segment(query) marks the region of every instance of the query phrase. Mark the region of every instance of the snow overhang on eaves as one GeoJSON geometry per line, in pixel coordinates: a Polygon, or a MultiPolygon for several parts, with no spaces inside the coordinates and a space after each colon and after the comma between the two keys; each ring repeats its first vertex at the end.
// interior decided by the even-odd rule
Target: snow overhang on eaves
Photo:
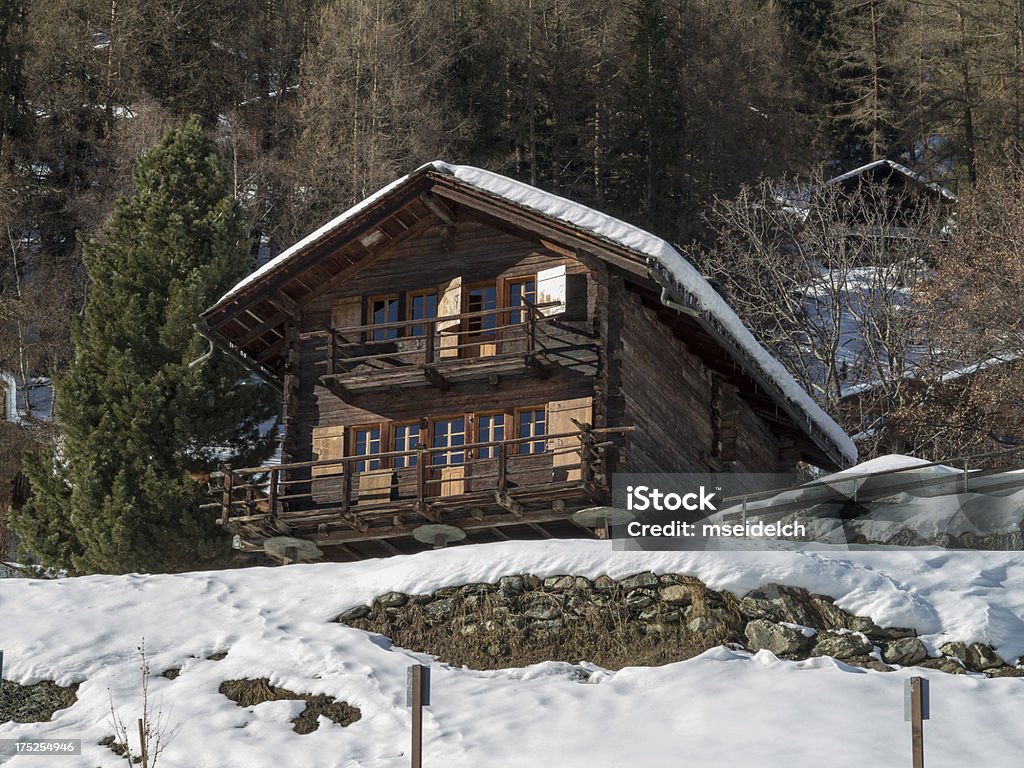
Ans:
{"type": "Polygon", "coordinates": [[[450,179],[471,191],[482,193],[601,241],[620,252],[624,250],[646,262],[651,273],[663,286],[668,282],[680,303],[711,332],[760,385],[774,397],[795,422],[838,466],[845,467],[857,462],[857,450],[850,438],[795,381],[782,364],[761,346],[720,295],[677,250],[664,240],[642,229],[578,203],[483,169],[434,161],[385,187],[315,231],[230,289],[205,315],[225,306],[256,283],[285,268],[292,259],[352,222],[377,203],[432,174],[450,179]]]}

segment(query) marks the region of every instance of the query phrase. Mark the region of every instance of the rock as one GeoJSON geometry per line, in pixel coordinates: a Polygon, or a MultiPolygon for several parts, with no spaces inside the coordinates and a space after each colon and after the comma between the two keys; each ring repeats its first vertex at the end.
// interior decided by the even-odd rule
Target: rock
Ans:
{"type": "Polygon", "coordinates": [[[882,655],[885,662],[902,666],[913,666],[929,657],[927,650],[922,642],[915,637],[901,637],[890,642],[884,647],[882,655]]]}
{"type": "Polygon", "coordinates": [[[658,586],[658,578],[653,572],[641,572],[627,577],[619,581],[619,586],[625,590],[632,590],[640,588],[649,588],[658,586]]]}
{"type": "Polygon", "coordinates": [[[669,585],[678,584],[680,581],[680,577],[675,574],[663,574],[658,577],[659,584],[664,585],[669,585]]]}
{"type": "Polygon", "coordinates": [[[709,633],[719,628],[720,624],[712,618],[708,616],[698,616],[691,620],[687,624],[687,629],[693,633],[709,633]]]}
{"type": "Polygon", "coordinates": [[[530,574],[522,575],[523,583],[527,591],[539,590],[542,586],[542,581],[537,576],[530,574]]]}
{"type": "Polygon", "coordinates": [[[649,589],[633,589],[627,593],[625,600],[627,607],[638,611],[651,605],[655,602],[655,593],[649,589]]]}
{"type": "Polygon", "coordinates": [[[477,634],[478,630],[478,625],[474,624],[468,624],[463,626],[460,630],[460,634],[464,636],[471,636],[477,634]]]}
{"type": "Polygon", "coordinates": [[[524,580],[522,576],[505,576],[498,580],[498,589],[505,597],[514,597],[522,594],[525,590],[524,580]]]}
{"type": "Polygon", "coordinates": [[[618,584],[610,577],[606,575],[601,575],[596,578],[593,584],[595,589],[605,591],[613,590],[618,584]]]}
{"type": "Polygon", "coordinates": [[[661,609],[659,606],[653,606],[641,611],[638,617],[641,622],[649,622],[660,617],[661,609]]]}
{"type": "Polygon", "coordinates": [[[575,585],[575,579],[571,576],[566,575],[550,577],[543,580],[543,588],[550,591],[561,592],[567,591],[573,589],[575,585]]]}
{"type": "Polygon", "coordinates": [[[1012,667],[1007,666],[987,670],[987,674],[992,678],[1015,677],[1024,677],[1024,668],[1012,667]]]}
{"type": "Polygon", "coordinates": [[[372,613],[371,608],[367,605],[359,605],[345,611],[334,620],[340,623],[346,623],[367,617],[372,613]]]}
{"type": "Polygon", "coordinates": [[[804,653],[812,645],[812,640],[796,629],[778,624],[766,619],[755,619],[747,623],[744,633],[749,648],[754,651],[767,650],[778,656],[792,656],[804,653]]]}
{"type": "Polygon", "coordinates": [[[423,609],[425,617],[430,624],[437,624],[449,620],[454,614],[456,605],[454,600],[449,597],[432,601],[424,605],[423,609]]]}
{"type": "Polygon", "coordinates": [[[581,591],[589,591],[593,589],[593,583],[590,579],[576,575],[574,578],[574,589],[581,591]]]}
{"type": "Polygon", "coordinates": [[[461,587],[449,586],[451,587],[442,587],[436,590],[433,594],[433,598],[444,598],[453,596],[459,593],[461,587]]]}
{"type": "Polygon", "coordinates": [[[676,605],[692,603],[692,592],[690,588],[684,585],[678,584],[674,584],[660,588],[658,593],[661,600],[667,603],[676,605]]]}
{"type": "Polygon", "coordinates": [[[905,528],[897,532],[884,543],[892,546],[914,546],[920,543],[916,532],[905,528]]]}
{"type": "Polygon", "coordinates": [[[912,628],[891,627],[887,628],[882,628],[875,626],[869,629],[864,630],[864,634],[870,639],[880,642],[889,642],[909,638],[916,638],[917,634],[916,630],[912,628]]]}
{"type": "Polygon", "coordinates": [[[842,661],[851,666],[879,671],[888,672],[893,671],[892,668],[883,663],[873,656],[867,655],[845,659],[842,661]]]}
{"type": "Polygon", "coordinates": [[[538,593],[528,595],[523,612],[523,615],[530,619],[539,620],[551,620],[561,616],[563,612],[563,604],[560,597],[553,594],[538,593]]]}
{"type": "Polygon", "coordinates": [[[966,663],[967,657],[967,647],[966,643],[955,641],[953,642],[948,642],[941,646],[939,650],[943,655],[957,659],[962,662],[966,663]]]}
{"type": "Polygon", "coordinates": [[[810,604],[812,608],[821,618],[821,624],[823,629],[842,629],[846,628],[851,617],[839,608],[835,606],[832,598],[822,595],[812,595],[810,599],[810,604]]]}
{"type": "Polygon", "coordinates": [[[985,671],[1004,666],[1004,662],[995,652],[990,646],[980,643],[972,643],[967,646],[965,662],[969,668],[978,671],[985,671]]]}
{"type": "Polygon", "coordinates": [[[849,633],[836,634],[832,633],[818,635],[812,652],[813,656],[828,656],[839,659],[845,659],[870,654],[873,649],[873,643],[861,634],[849,633]]]}
{"type": "Polygon", "coordinates": [[[408,601],[408,596],[402,593],[392,591],[379,596],[375,602],[385,608],[392,608],[404,606],[408,601]]]}
{"type": "Polygon", "coordinates": [[[820,629],[824,628],[821,619],[811,606],[810,594],[806,590],[777,584],[769,584],[751,591],[744,596],[740,603],[740,608],[746,616],[756,619],[769,619],[775,622],[785,622],[820,629]]]}
{"type": "Polygon", "coordinates": [[[956,658],[946,656],[938,658],[930,658],[918,663],[919,667],[941,671],[950,674],[964,674],[965,670],[962,664],[956,658]]]}
{"type": "Polygon", "coordinates": [[[847,620],[847,627],[853,631],[867,634],[872,631],[876,631],[878,627],[870,617],[852,616],[847,620]]]}

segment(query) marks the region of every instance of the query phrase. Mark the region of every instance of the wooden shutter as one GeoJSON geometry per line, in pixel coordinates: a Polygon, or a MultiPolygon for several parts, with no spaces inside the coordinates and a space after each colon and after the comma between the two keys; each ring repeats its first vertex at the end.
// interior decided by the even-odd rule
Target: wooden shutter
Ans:
{"type": "Polygon", "coordinates": [[[394,475],[394,470],[389,468],[374,470],[368,470],[358,474],[358,499],[360,503],[378,503],[391,500],[394,475]]]}
{"type": "Polygon", "coordinates": [[[440,496],[451,496],[460,495],[465,492],[465,465],[451,465],[442,467],[440,471],[441,480],[440,487],[440,496]]]}
{"type": "Polygon", "coordinates": [[[565,264],[539,271],[536,278],[536,285],[537,289],[536,300],[538,304],[546,304],[552,302],[558,302],[557,306],[544,307],[540,311],[542,315],[551,316],[562,314],[565,310],[566,294],[566,269],[565,264]]]}
{"type": "MultiPolygon", "coordinates": [[[[345,427],[340,425],[312,427],[312,448],[313,460],[339,459],[345,457],[345,427]]],[[[342,474],[344,466],[340,463],[336,465],[316,466],[311,468],[312,477],[336,476],[342,474]]]]}
{"type": "MultiPolygon", "coordinates": [[[[553,435],[578,431],[578,427],[573,423],[573,419],[585,425],[592,424],[592,405],[593,397],[587,397],[551,402],[547,405],[546,423],[546,432],[553,435]]],[[[581,466],[580,439],[574,435],[569,437],[555,438],[547,440],[547,449],[555,452],[553,458],[553,465],[555,469],[555,480],[579,481],[582,479],[581,466]]]]}
{"type": "MultiPolygon", "coordinates": [[[[462,277],[458,276],[439,287],[438,296],[437,317],[444,317],[461,314],[461,307],[463,287],[462,277]]],[[[460,356],[458,347],[460,336],[458,332],[460,325],[460,320],[454,319],[437,322],[437,328],[440,333],[440,338],[438,344],[438,354],[440,358],[454,358],[460,356]]]]}
{"type": "MultiPolygon", "coordinates": [[[[357,296],[337,299],[332,303],[331,322],[332,328],[338,329],[358,327],[362,325],[362,298],[357,296]]],[[[358,342],[359,338],[348,338],[349,342],[358,342]]]]}

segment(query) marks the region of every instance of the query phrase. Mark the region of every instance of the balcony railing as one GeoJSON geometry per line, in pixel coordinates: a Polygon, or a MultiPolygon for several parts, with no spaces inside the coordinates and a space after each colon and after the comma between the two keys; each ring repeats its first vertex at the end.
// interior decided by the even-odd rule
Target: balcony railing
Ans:
{"type": "Polygon", "coordinates": [[[612,438],[634,428],[593,428],[581,424],[577,430],[563,433],[474,443],[448,447],[426,447],[264,467],[234,468],[227,466],[211,477],[218,482],[219,503],[208,505],[220,508],[220,522],[224,525],[261,523],[270,530],[280,521],[288,525],[341,520],[354,527],[370,525],[375,519],[390,518],[397,513],[411,513],[427,521],[437,519],[436,507],[464,506],[476,514],[478,506],[493,505],[515,513],[521,496],[555,495],[568,489],[606,490],[605,451],[618,442],[612,438]]]}
{"type": "Polygon", "coordinates": [[[319,348],[324,350],[325,370],[323,376],[325,382],[349,382],[381,371],[398,372],[411,369],[427,373],[456,365],[456,361],[475,361],[486,366],[499,366],[504,362],[512,361],[521,366],[528,366],[537,357],[582,347],[558,338],[551,328],[558,318],[547,315],[545,311],[561,305],[558,301],[539,304],[526,304],[521,307],[491,309],[436,317],[336,328],[325,328],[303,334],[303,339],[316,341],[319,348]]]}

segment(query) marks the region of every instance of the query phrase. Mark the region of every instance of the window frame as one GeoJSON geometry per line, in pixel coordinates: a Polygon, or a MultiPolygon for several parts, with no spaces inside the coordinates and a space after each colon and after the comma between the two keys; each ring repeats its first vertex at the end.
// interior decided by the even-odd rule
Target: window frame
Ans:
{"type": "Polygon", "coordinates": [[[526,322],[525,309],[523,305],[516,307],[512,305],[513,288],[532,282],[533,286],[531,304],[537,304],[537,281],[536,274],[511,276],[503,279],[502,299],[507,318],[504,322],[509,325],[521,324],[526,322]],[[513,319],[514,313],[520,313],[522,317],[518,320],[513,319]]]}
{"type": "Polygon", "coordinates": [[[428,438],[431,451],[430,466],[436,468],[456,466],[464,466],[470,462],[465,447],[467,440],[467,431],[470,426],[471,414],[461,413],[448,415],[434,416],[428,418],[428,438]],[[447,436],[449,442],[444,446],[435,445],[435,428],[438,423],[452,422],[462,420],[462,444],[458,446],[453,446],[450,441],[452,435],[460,433],[449,430],[447,436]],[[442,463],[438,462],[438,458],[453,453],[459,453],[463,456],[460,461],[454,462],[449,459],[442,463]]]}
{"type": "Polygon", "coordinates": [[[435,320],[438,316],[438,309],[440,302],[436,289],[423,289],[408,292],[406,296],[406,320],[410,323],[404,329],[407,336],[416,338],[425,336],[427,323],[431,320],[435,320]],[[434,298],[433,315],[418,319],[414,317],[414,301],[418,298],[434,298]]]}
{"type": "MultiPolygon", "coordinates": [[[[385,436],[387,432],[384,422],[370,422],[351,426],[347,428],[349,435],[347,458],[354,459],[353,471],[357,473],[380,470],[386,467],[386,461],[380,458],[372,459],[365,458],[361,460],[359,457],[365,457],[386,452],[385,436]],[[376,441],[379,448],[375,451],[369,451],[364,454],[357,453],[358,437],[360,432],[371,432],[376,429],[378,434],[376,441]],[[372,462],[376,462],[378,466],[372,467],[366,466],[372,462]],[[364,465],[361,469],[360,464],[364,465]]],[[[371,446],[374,438],[367,438],[367,448],[371,446]]]]}
{"type": "MultiPolygon", "coordinates": [[[[473,443],[490,442],[496,440],[493,435],[495,426],[500,416],[501,437],[496,439],[505,442],[508,431],[509,412],[502,410],[479,411],[473,414],[473,443]],[[480,418],[492,418],[490,431],[492,435],[485,441],[480,433],[480,418]]],[[[482,460],[497,459],[497,447],[483,447],[475,449],[475,459],[482,460]],[[483,451],[488,451],[488,455],[482,455],[483,451]]]]}
{"type": "MultiPolygon", "coordinates": [[[[403,450],[409,451],[415,450],[416,446],[422,442],[422,428],[420,420],[402,420],[388,422],[389,427],[388,432],[389,439],[388,452],[403,450]],[[400,449],[397,444],[397,434],[398,428],[409,427],[410,433],[407,439],[416,441],[413,445],[400,449]]],[[[391,458],[390,463],[395,470],[414,469],[417,465],[417,455],[397,456],[391,458]]]]}
{"type": "MultiPolygon", "coordinates": [[[[377,324],[374,318],[374,303],[380,301],[385,303],[385,316],[387,316],[387,303],[393,301],[395,309],[395,320],[385,319],[384,323],[401,322],[402,306],[401,295],[397,292],[383,294],[373,295],[366,297],[365,325],[370,326],[377,324]]],[[[398,327],[387,329],[379,329],[368,331],[365,335],[368,342],[390,341],[400,337],[402,329],[398,327]],[[377,333],[384,333],[383,337],[376,337],[377,333]]]]}
{"type": "Polygon", "coordinates": [[[524,438],[521,434],[521,419],[523,414],[530,413],[535,414],[539,412],[543,421],[544,432],[537,434],[535,428],[537,421],[536,417],[531,422],[531,433],[528,439],[516,443],[516,453],[520,455],[536,455],[545,453],[547,449],[547,405],[518,407],[513,410],[513,424],[517,441],[524,438]],[[540,450],[532,449],[539,444],[540,450]]]}

